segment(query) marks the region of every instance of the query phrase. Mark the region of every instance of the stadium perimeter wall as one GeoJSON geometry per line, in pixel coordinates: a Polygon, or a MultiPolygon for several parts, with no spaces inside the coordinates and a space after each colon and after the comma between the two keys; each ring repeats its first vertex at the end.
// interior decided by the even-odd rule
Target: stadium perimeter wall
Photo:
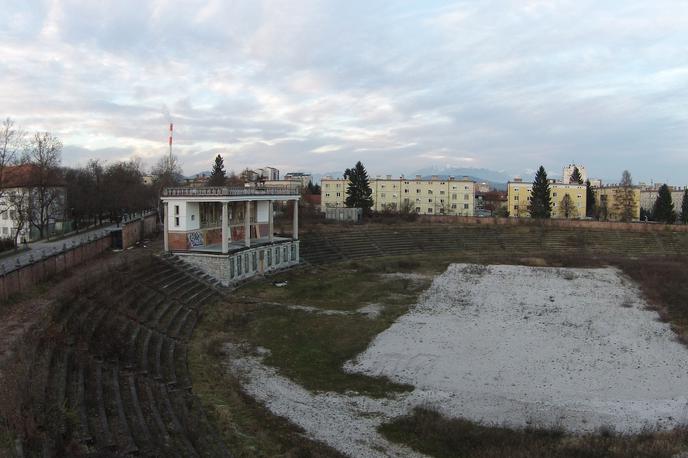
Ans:
{"type": "MultiPolygon", "coordinates": [[[[0,272],[0,301],[4,301],[16,294],[27,291],[36,285],[99,255],[111,248],[113,244],[113,239],[110,233],[106,233],[92,239],[84,240],[80,244],[66,246],[58,252],[43,256],[37,254],[37,259],[16,267],[9,271],[0,272]]],[[[124,249],[131,246],[154,233],[157,229],[156,222],[156,214],[152,213],[126,222],[122,224],[122,237],[124,249]]]]}
{"type": "Polygon", "coordinates": [[[628,223],[607,221],[581,220],[553,219],[540,219],[538,220],[526,218],[500,217],[482,217],[435,215],[433,216],[423,215],[416,219],[417,222],[426,223],[450,223],[462,225],[506,225],[510,226],[527,225],[532,225],[563,228],[577,228],[595,230],[609,230],[622,231],[645,232],[667,231],[674,232],[688,232],[688,225],[678,224],[671,225],[667,224],[648,222],[632,222],[628,223]]]}

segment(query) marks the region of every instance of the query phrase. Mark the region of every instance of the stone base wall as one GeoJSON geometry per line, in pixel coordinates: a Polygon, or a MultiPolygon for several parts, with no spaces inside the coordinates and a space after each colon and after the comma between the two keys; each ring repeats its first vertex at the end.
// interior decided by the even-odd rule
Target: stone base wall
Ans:
{"type": "Polygon", "coordinates": [[[246,279],[269,272],[293,266],[299,264],[299,241],[288,241],[246,249],[239,252],[224,255],[220,254],[189,253],[174,253],[178,258],[187,263],[199,268],[221,282],[225,287],[246,279]]]}

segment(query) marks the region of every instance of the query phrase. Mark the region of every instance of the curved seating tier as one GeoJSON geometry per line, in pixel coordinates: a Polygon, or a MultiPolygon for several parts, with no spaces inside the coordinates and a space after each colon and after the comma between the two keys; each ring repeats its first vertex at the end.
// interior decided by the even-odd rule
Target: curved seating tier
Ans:
{"type": "Polygon", "coordinates": [[[45,434],[42,439],[24,444],[27,454],[50,456],[61,454],[71,447],[79,447],[81,453],[103,456],[226,456],[230,455],[215,429],[206,421],[200,401],[191,393],[191,379],[187,365],[187,344],[205,304],[218,298],[220,294],[207,280],[169,260],[156,258],[151,264],[129,273],[126,286],[119,292],[94,290],[59,309],[49,336],[41,340],[39,354],[50,354],[33,363],[47,365],[45,372],[36,369],[36,373],[46,373],[45,387],[45,418],[53,419],[45,426],[53,434],[45,434]],[[64,439],[59,444],[55,437],[64,439]]]}

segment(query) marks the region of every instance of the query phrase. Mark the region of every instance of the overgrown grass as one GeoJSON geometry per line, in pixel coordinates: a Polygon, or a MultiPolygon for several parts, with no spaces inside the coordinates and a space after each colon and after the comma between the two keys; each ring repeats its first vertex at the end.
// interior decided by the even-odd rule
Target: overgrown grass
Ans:
{"type": "Polygon", "coordinates": [[[277,302],[287,304],[312,306],[326,309],[341,310],[354,310],[369,303],[410,304],[427,285],[404,278],[380,278],[379,273],[401,271],[376,269],[365,264],[346,262],[323,267],[316,267],[285,272],[263,280],[258,280],[243,287],[237,293],[248,300],[262,302],[277,302]],[[278,288],[272,285],[272,281],[288,281],[288,287],[278,288]]]}
{"type": "Polygon", "coordinates": [[[592,435],[568,435],[559,430],[535,429],[516,430],[502,427],[484,426],[462,419],[448,419],[436,412],[425,408],[416,408],[411,414],[380,426],[379,431],[390,440],[404,444],[418,451],[438,458],[461,457],[472,457],[481,458],[496,457],[535,458],[578,457],[595,458],[650,457],[655,458],[675,456],[688,448],[688,430],[676,430],[672,432],[647,432],[633,436],[617,435],[607,431],[592,435]]]}
{"type": "MultiPolygon", "coordinates": [[[[638,283],[665,320],[670,321],[679,334],[688,330],[688,271],[684,258],[637,259],[533,253],[531,257],[464,252],[401,257],[372,258],[291,271],[246,285],[235,292],[232,302],[211,306],[196,332],[189,358],[195,389],[223,432],[230,449],[239,451],[238,456],[296,455],[301,456],[336,456],[336,452],[320,444],[305,440],[300,429],[271,415],[266,409],[241,393],[240,382],[226,372],[222,347],[227,342],[244,342],[270,350],[264,362],[275,367],[284,375],[312,391],[354,391],[374,397],[411,389],[386,379],[342,372],[343,363],[365,350],[374,337],[388,327],[414,303],[422,291],[429,286],[432,275],[442,273],[451,262],[472,262],[484,264],[516,264],[559,267],[587,267],[618,266],[638,283]],[[383,313],[374,320],[353,312],[369,302],[385,305],[383,313]],[[348,312],[334,315],[290,309],[287,305],[303,305],[348,312]],[[421,282],[381,275],[395,272],[424,274],[429,277],[421,282]],[[288,280],[288,285],[282,289],[272,286],[273,280],[288,280]]],[[[465,420],[447,419],[427,409],[416,409],[411,415],[382,426],[380,430],[388,438],[433,456],[504,457],[620,457],[624,456],[657,457],[673,456],[688,447],[688,432],[681,430],[670,432],[649,432],[634,436],[619,436],[607,432],[596,435],[578,436],[557,431],[533,429],[521,430],[482,426],[465,420]]]]}
{"type": "Polygon", "coordinates": [[[431,282],[373,276],[354,265],[342,263],[325,268],[301,269],[249,284],[236,291],[233,301],[209,305],[194,334],[189,353],[189,366],[192,374],[194,391],[202,400],[213,420],[218,425],[229,448],[239,456],[339,456],[337,452],[319,443],[305,439],[301,430],[284,419],[277,418],[255,401],[242,393],[239,381],[226,370],[224,348],[227,342],[245,343],[271,351],[264,362],[275,367],[283,374],[312,391],[353,391],[373,396],[384,396],[390,393],[411,390],[411,386],[396,384],[387,379],[345,373],[341,366],[366,348],[374,337],[391,325],[431,282]],[[352,311],[371,302],[377,302],[384,307],[380,315],[374,319],[352,311]],[[334,315],[291,309],[286,305],[304,305],[347,312],[334,315]],[[278,288],[272,285],[273,280],[288,280],[288,287],[278,288]]]}
{"type": "Polygon", "coordinates": [[[344,363],[365,350],[375,336],[386,329],[404,309],[398,308],[394,311],[387,309],[379,319],[372,319],[359,315],[323,315],[272,306],[263,308],[255,313],[254,318],[242,329],[241,338],[256,345],[269,349],[271,353],[265,358],[265,363],[279,368],[281,373],[312,391],[333,391],[340,392],[353,391],[376,397],[384,396],[390,392],[409,391],[413,387],[394,383],[385,378],[376,378],[359,374],[348,374],[341,369],[344,363]]]}
{"type": "Polygon", "coordinates": [[[240,381],[228,372],[224,364],[226,357],[220,348],[232,337],[220,332],[206,334],[210,327],[209,319],[201,323],[195,334],[203,338],[194,338],[189,349],[189,368],[192,375],[194,393],[200,398],[209,419],[219,430],[226,445],[235,457],[271,457],[275,456],[294,457],[327,457],[340,458],[341,454],[322,444],[305,438],[301,429],[285,420],[275,416],[249,396],[242,393],[240,381]]]}
{"type": "Polygon", "coordinates": [[[670,323],[679,340],[688,346],[688,260],[684,257],[676,257],[672,258],[649,258],[638,260],[620,259],[615,263],[623,272],[637,283],[647,299],[663,320],[670,323]]]}

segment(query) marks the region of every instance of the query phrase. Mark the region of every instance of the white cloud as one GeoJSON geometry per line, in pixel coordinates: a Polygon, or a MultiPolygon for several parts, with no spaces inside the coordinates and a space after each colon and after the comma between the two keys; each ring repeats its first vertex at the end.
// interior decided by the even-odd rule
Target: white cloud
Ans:
{"type": "Polygon", "coordinates": [[[317,154],[330,153],[338,151],[342,149],[342,145],[324,145],[317,148],[311,150],[311,152],[317,154]]]}
{"type": "Polygon", "coordinates": [[[135,153],[149,163],[167,150],[167,122],[175,121],[175,149],[188,173],[208,169],[215,153],[224,151],[235,168],[271,164],[315,171],[343,170],[359,159],[380,173],[408,173],[432,163],[470,165],[516,172],[542,164],[555,171],[573,158],[585,163],[593,176],[616,176],[626,167],[646,181],[657,175],[680,184],[688,182],[688,156],[676,153],[688,150],[688,62],[682,45],[688,40],[688,3],[667,0],[644,2],[636,0],[604,5],[592,1],[496,0],[452,4],[297,0],[287,3],[264,0],[229,2],[111,1],[96,2],[62,1],[11,3],[5,13],[14,20],[0,27],[0,106],[28,130],[52,130],[66,143],[65,163],[79,162],[91,150],[94,156],[118,158],[135,153]]]}

